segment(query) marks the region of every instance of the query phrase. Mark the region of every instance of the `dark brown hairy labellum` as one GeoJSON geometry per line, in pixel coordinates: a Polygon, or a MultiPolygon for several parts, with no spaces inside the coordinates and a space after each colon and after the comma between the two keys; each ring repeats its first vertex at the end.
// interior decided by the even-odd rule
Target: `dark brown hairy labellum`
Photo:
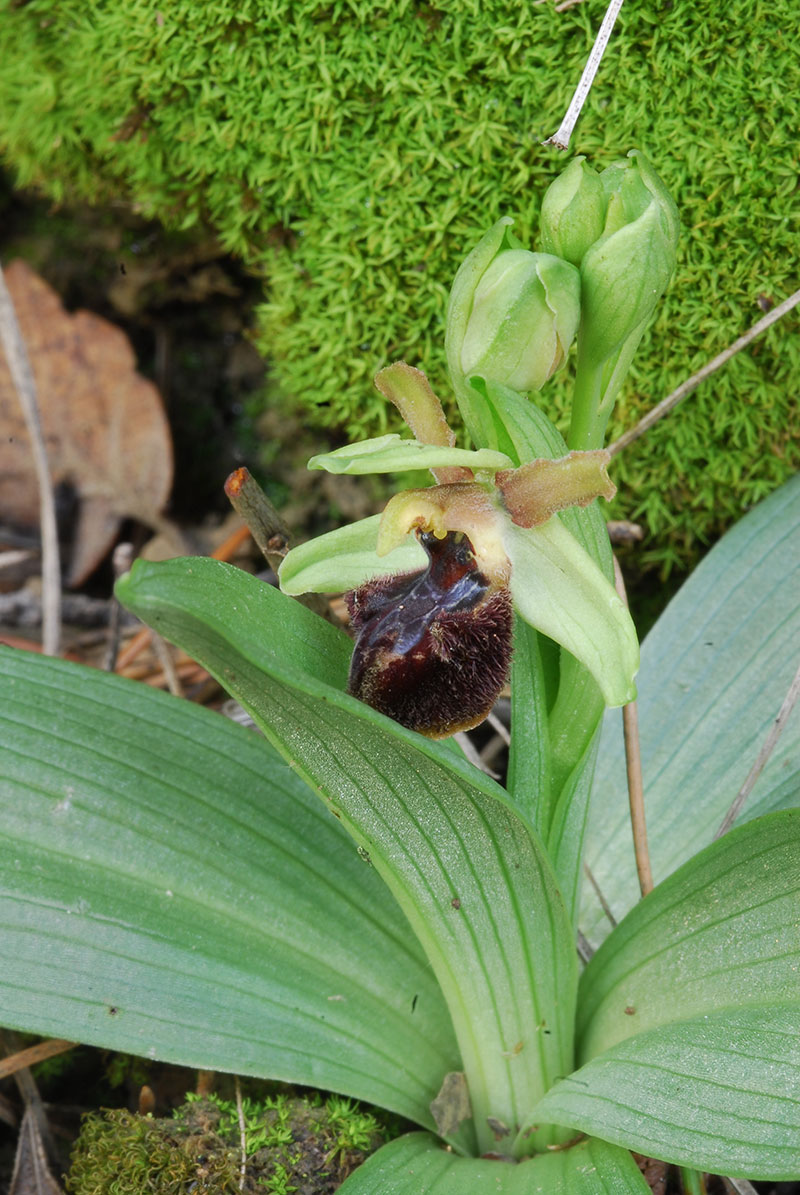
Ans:
{"type": "Polygon", "coordinates": [[[511,657],[512,623],[511,597],[506,589],[493,588],[478,566],[468,537],[453,531],[441,539],[424,532],[418,536],[430,559],[426,569],[367,582],[346,597],[357,638],[350,667],[349,692],[394,720],[429,737],[439,738],[473,727],[486,718],[507,679],[511,657]]]}

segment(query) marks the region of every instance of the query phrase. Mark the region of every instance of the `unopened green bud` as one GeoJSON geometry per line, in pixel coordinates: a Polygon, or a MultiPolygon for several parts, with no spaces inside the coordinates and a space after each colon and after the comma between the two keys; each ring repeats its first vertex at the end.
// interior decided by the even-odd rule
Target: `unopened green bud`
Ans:
{"type": "Polygon", "coordinates": [[[459,368],[464,376],[478,375],[521,392],[539,389],[563,362],[577,330],[580,314],[580,275],[575,267],[557,257],[520,249],[506,249],[497,254],[482,274],[473,293],[471,309],[459,351],[459,368]]]}
{"type": "Polygon", "coordinates": [[[674,270],[678,235],[678,216],[674,202],[646,158],[635,153],[624,163],[616,163],[600,176],[610,188],[604,235],[587,250],[581,265],[583,317],[580,345],[590,361],[599,362],[611,357],[649,319],[674,270]]]}
{"type": "Polygon", "coordinates": [[[608,202],[603,235],[586,251],[580,266],[582,315],[578,338],[577,366],[571,423],[568,442],[572,449],[592,450],[601,447],[606,424],[642,334],[674,270],[679,227],[677,209],[663,183],[644,156],[633,150],[626,160],[614,163],[599,175],[608,202]]]}
{"type": "Polygon", "coordinates": [[[574,265],[579,266],[587,250],[604,233],[607,199],[601,176],[580,157],[576,157],[553,182],[544,195],[540,219],[541,246],[544,251],[565,259],[574,265]]]}
{"type": "Polygon", "coordinates": [[[603,235],[608,235],[639,218],[654,200],[659,208],[665,228],[670,230],[677,243],[679,227],[677,209],[663,183],[645,156],[637,151],[631,151],[628,158],[613,163],[602,172],[599,177],[604,190],[607,206],[603,235]]]}

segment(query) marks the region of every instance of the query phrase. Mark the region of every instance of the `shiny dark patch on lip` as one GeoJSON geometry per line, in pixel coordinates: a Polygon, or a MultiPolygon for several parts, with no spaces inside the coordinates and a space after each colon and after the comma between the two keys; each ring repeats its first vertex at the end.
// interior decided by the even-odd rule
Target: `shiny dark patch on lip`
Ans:
{"type": "Polygon", "coordinates": [[[346,596],[357,638],[350,668],[349,692],[403,725],[436,739],[475,726],[487,716],[508,676],[511,655],[512,619],[511,599],[507,589],[493,589],[476,562],[471,543],[463,533],[449,532],[442,540],[426,532],[418,536],[430,559],[424,570],[372,580],[346,596]]]}

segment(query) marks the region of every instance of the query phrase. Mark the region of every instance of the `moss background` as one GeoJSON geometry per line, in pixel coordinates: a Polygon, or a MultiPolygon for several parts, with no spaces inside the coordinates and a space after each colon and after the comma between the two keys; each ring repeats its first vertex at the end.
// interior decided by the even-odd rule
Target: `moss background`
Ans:
{"type": "MultiPolygon", "coordinates": [[[[567,158],[541,141],[559,125],[605,8],[605,0],[588,0],[558,14],[552,4],[501,0],[442,0],[438,3],[287,0],[10,0],[0,15],[0,151],[21,185],[35,185],[55,199],[109,205],[123,201],[175,228],[208,227],[265,282],[256,343],[273,364],[278,401],[306,405],[311,420],[342,433],[379,434],[392,418],[370,382],[377,369],[399,357],[424,367],[444,398],[443,316],[452,273],[482,231],[501,214],[515,215],[517,235],[533,242],[541,194],[567,158]]],[[[571,147],[602,167],[635,145],[647,152],[677,200],[683,224],[678,273],[641,348],[610,428],[614,436],[798,286],[797,96],[800,92],[800,45],[795,0],[627,0],[571,147]]],[[[795,312],[703,386],[683,409],[618,458],[613,517],[644,521],[648,537],[638,559],[662,569],[690,564],[702,547],[798,467],[796,399],[800,370],[798,318],[795,312]]],[[[563,413],[570,367],[542,392],[545,408],[563,413]]]]}

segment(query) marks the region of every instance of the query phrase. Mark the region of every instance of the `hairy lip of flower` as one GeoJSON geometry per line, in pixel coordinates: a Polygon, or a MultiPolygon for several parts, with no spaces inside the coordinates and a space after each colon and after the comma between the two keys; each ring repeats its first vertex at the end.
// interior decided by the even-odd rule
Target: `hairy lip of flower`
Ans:
{"type": "Polygon", "coordinates": [[[347,691],[398,722],[429,737],[438,738],[474,727],[488,715],[508,676],[511,654],[512,630],[511,597],[506,587],[495,588],[479,566],[471,541],[463,532],[447,531],[440,536],[429,530],[417,534],[428,556],[428,566],[419,571],[370,580],[345,597],[356,634],[347,691]]]}

